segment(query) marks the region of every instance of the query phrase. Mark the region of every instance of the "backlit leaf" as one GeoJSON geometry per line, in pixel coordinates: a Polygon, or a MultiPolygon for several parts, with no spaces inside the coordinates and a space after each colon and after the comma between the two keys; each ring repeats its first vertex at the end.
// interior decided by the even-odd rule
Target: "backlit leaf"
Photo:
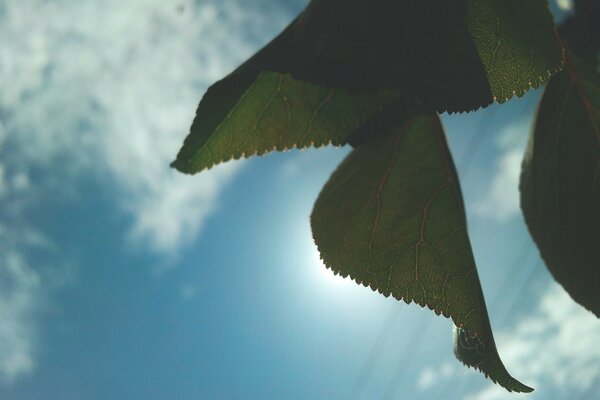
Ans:
{"type": "Polygon", "coordinates": [[[291,148],[345,143],[359,126],[383,107],[405,114],[416,111],[469,111],[490,104],[493,98],[503,102],[515,93],[521,95],[531,86],[537,87],[561,66],[561,54],[554,36],[552,20],[544,0],[313,0],[302,14],[269,44],[228,76],[211,87],[201,101],[189,135],[173,166],[184,172],[193,173],[225,160],[291,148]]]}
{"type": "Polygon", "coordinates": [[[567,52],[565,70],[551,79],[542,99],[535,129],[532,134],[527,152],[525,156],[521,178],[521,204],[527,224],[546,264],[556,280],[567,290],[573,299],[600,317],[600,88],[600,77],[593,69],[573,54],[567,52]]]}
{"type": "Polygon", "coordinates": [[[514,95],[521,96],[532,87],[537,88],[547,81],[550,77],[561,69],[562,61],[562,52],[554,31],[553,19],[546,0],[467,0],[468,5],[467,22],[485,70],[494,99],[501,103],[509,99],[514,95]]]}
{"type": "Polygon", "coordinates": [[[456,352],[462,361],[477,368],[508,390],[526,392],[533,390],[511,377],[503,366],[496,349],[467,232],[467,226],[459,184],[441,125],[437,116],[417,116],[391,127],[386,136],[358,147],[345,160],[332,175],[316,201],[311,218],[314,239],[326,266],[342,276],[349,276],[357,282],[381,293],[409,303],[414,302],[452,319],[470,339],[466,343],[478,342],[478,356],[474,357],[467,347],[456,352]]]}
{"type": "MultiPolygon", "coordinates": [[[[362,125],[386,107],[396,103],[397,97],[388,92],[350,95],[341,89],[327,88],[295,80],[288,74],[262,72],[241,97],[223,99],[215,110],[208,105],[205,113],[203,106],[209,103],[201,103],[198,115],[192,127],[192,132],[185,142],[173,166],[183,172],[194,173],[229,159],[258,155],[275,150],[284,150],[313,146],[317,147],[330,144],[337,145],[346,144],[351,134],[356,134],[362,125]]],[[[215,106],[220,99],[216,98],[211,105],[215,106]]],[[[214,93],[209,91],[205,99],[214,93]]]]}
{"type": "Polygon", "coordinates": [[[234,158],[246,157],[271,151],[331,144],[336,145],[346,144],[351,135],[357,135],[362,124],[380,112],[391,108],[404,112],[415,111],[414,101],[407,100],[406,95],[383,90],[351,94],[346,90],[336,87],[328,87],[305,81],[300,81],[292,76],[301,76],[312,68],[307,65],[308,58],[296,39],[296,23],[292,23],[275,39],[225,78],[211,86],[201,100],[189,134],[172,166],[185,173],[195,173],[221,162],[234,158]]]}

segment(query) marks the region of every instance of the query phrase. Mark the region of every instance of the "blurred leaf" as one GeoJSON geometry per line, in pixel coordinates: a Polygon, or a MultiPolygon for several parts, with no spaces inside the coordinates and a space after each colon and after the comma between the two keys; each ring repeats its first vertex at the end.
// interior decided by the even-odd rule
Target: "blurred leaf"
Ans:
{"type": "Polygon", "coordinates": [[[567,52],[565,70],[551,79],[542,99],[535,129],[532,134],[523,164],[521,179],[521,204],[527,224],[546,264],[556,280],[567,290],[573,299],[600,317],[600,86],[600,76],[589,66],[572,53],[567,52]]]}
{"type": "Polygon", "coordinates": [[[559,28],[560,37],[563,43],[573,52],[585,61],[596,66],[600,52],[600,23],[600,1],[596,0],[574,0],[574,11],[563,20],[559,28]]]}
{"type": "Polygon", "coordinates": [[[501,103],[506,101],[514,95],[521,96],[532,87],[537,88],[562,68],[562,51],[555,34],[553,19],[548,7],[547,0],[467,0],[468,8],[467,23],[484,66],[494,99],[501,103]]]}
{"type": "Polygon", "coordinates": [[[453,320],[456,325],[478,340],[481,357],[474,359],[470,353],[461,350],[457,353],[463,362],[476,367],[508,390],[527,392],[532,390],[510,376],[500,360],[494,342],[468,236],[462,198],[455,170],[438,116],[419,116],[388,128],[388,135],[356,148],[335,171],[323,189],[315,205],[311,218],[313,236],[326,266],[342,276],[349,276],[357,282],[381,293],[409,303],[413,301],[453,320]]]}

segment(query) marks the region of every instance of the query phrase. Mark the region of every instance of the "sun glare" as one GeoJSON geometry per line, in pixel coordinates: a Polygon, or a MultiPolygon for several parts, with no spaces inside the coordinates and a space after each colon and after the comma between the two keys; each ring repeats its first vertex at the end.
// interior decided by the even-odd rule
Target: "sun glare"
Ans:
{"type": "Polygon", "coordinates": [[[341,286],[345,286],[354,283],[349,277],[345,278],[340,275],[336,275],[332,270],[326,267],[323,262],[320,258],[320,254],[315,246],[311,252],[311,264],[314,269],[318,271],[318,280],[325,282],[329,285],[341,286]]]}

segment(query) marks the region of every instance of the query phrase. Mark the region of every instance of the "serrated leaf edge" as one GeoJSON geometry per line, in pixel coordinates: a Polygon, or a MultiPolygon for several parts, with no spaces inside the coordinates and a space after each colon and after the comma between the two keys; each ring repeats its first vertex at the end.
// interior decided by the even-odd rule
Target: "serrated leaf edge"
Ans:
{"type": "MultiPolygon", "coordinates": [[[[319,257],[324,267],[331,271],[336,276],[340,276],[344,278],[349,278],[358,285],[371,289],[372,291],[380,294],[387,298],[391,296],[395,299],[409,305],[413,303],[419,306],[423,309],[428,309],[432,311],[438,316],[442,316],[451,320],[455,326],[459,327],[469,333],[470,335],[475,336],[479,339],[479,334],[473,330],[467,329],[455,318],[449,315],[443,311],[417,301],[405,298],[404,296],[397,296],[391,292],[386,292],[374,287],[374,284],[368,284],[352,276],[348,273],[344,274],[335,270],[323,259],[321,250],[314,240],[313,241],[319,253],[319,257]]],[[[534,391],[534,388],[527,386],[515,378],[508,374],[509,378],[513,380],[518,384],[522,386],[522,390],[515,389],[511,389],[500,383],[498,379],[494,379],[486,372],[477,366],[472,366],[463,362],[460,358],[456,357],[461,363],[469,368],[473,368],[483,374],[488,379],[510,392],[521,393],[529,393],[534,391]]]]}
{"type": "Polygon", "coordinates": [[[513,90],[511,95],[506,97],[500,98],[493,96],[493,100],[495,103],[502,104],[514,98],[521,98],[526,94],[532,89],[537,89],[541,87],[547,83],[550,78],[551,78],[559,72],[564,69],[564,49],[562,49],[561,63],[557,68],[551,69],[546,71],[546,76],[538,76],[537,79],[532,82],[528,81],[526,86],[521,90],[513,90]]]}
{"type": "MultiPolygon", "coordinates": [[[[286,152],[296,150],[300,151],[311,148],[316,149],[328,146],[341,147],[345,146],[348,143],[329,140],[328,142],[318,143],[311,141],[306,144],[295,143],[290,146],[280,146],[276,145],[271,148],[268,148],[264,150],[259,150],[252,152],[237,152],[228,157],[226,157],[209,165],[205,166],[198,170],[190,171],[180,169],[176,160],[171,163],[171,167],[176,169],[181,172],[186,174],[193,175],[201,172],[210,170],[214,167],[223,163],[234,160],[247,159],[257,156],[262,156],[274,152],[286,152]]],[[[191,165],[191,160],[186,163],[191,165]]]]}

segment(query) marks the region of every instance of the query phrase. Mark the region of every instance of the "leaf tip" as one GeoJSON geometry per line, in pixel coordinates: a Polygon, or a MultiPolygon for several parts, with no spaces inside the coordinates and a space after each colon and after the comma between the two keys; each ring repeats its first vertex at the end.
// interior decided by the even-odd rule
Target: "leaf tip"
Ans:
{"type": "Polygon", "coordinates": [[[199,171],[197,171],[190,169],[188,163],[183,162],[180,158],[177,158],[177,159],[171,162],[169,166],[174,169],[182,173],[191,175],[199,171]]]}
{"type": "Polygon", "coordinates": [[[505,389],[510,392],[525,393],[531,393],[534,389],[522,383],[510,375],[500,359],[492,339],[492,343],[487,342],[475,333],[471,333],[455,324],[453,331],[454,340],[454,353],[456,357],[463,365],[481,372],[484,376],[505,389]]]}

